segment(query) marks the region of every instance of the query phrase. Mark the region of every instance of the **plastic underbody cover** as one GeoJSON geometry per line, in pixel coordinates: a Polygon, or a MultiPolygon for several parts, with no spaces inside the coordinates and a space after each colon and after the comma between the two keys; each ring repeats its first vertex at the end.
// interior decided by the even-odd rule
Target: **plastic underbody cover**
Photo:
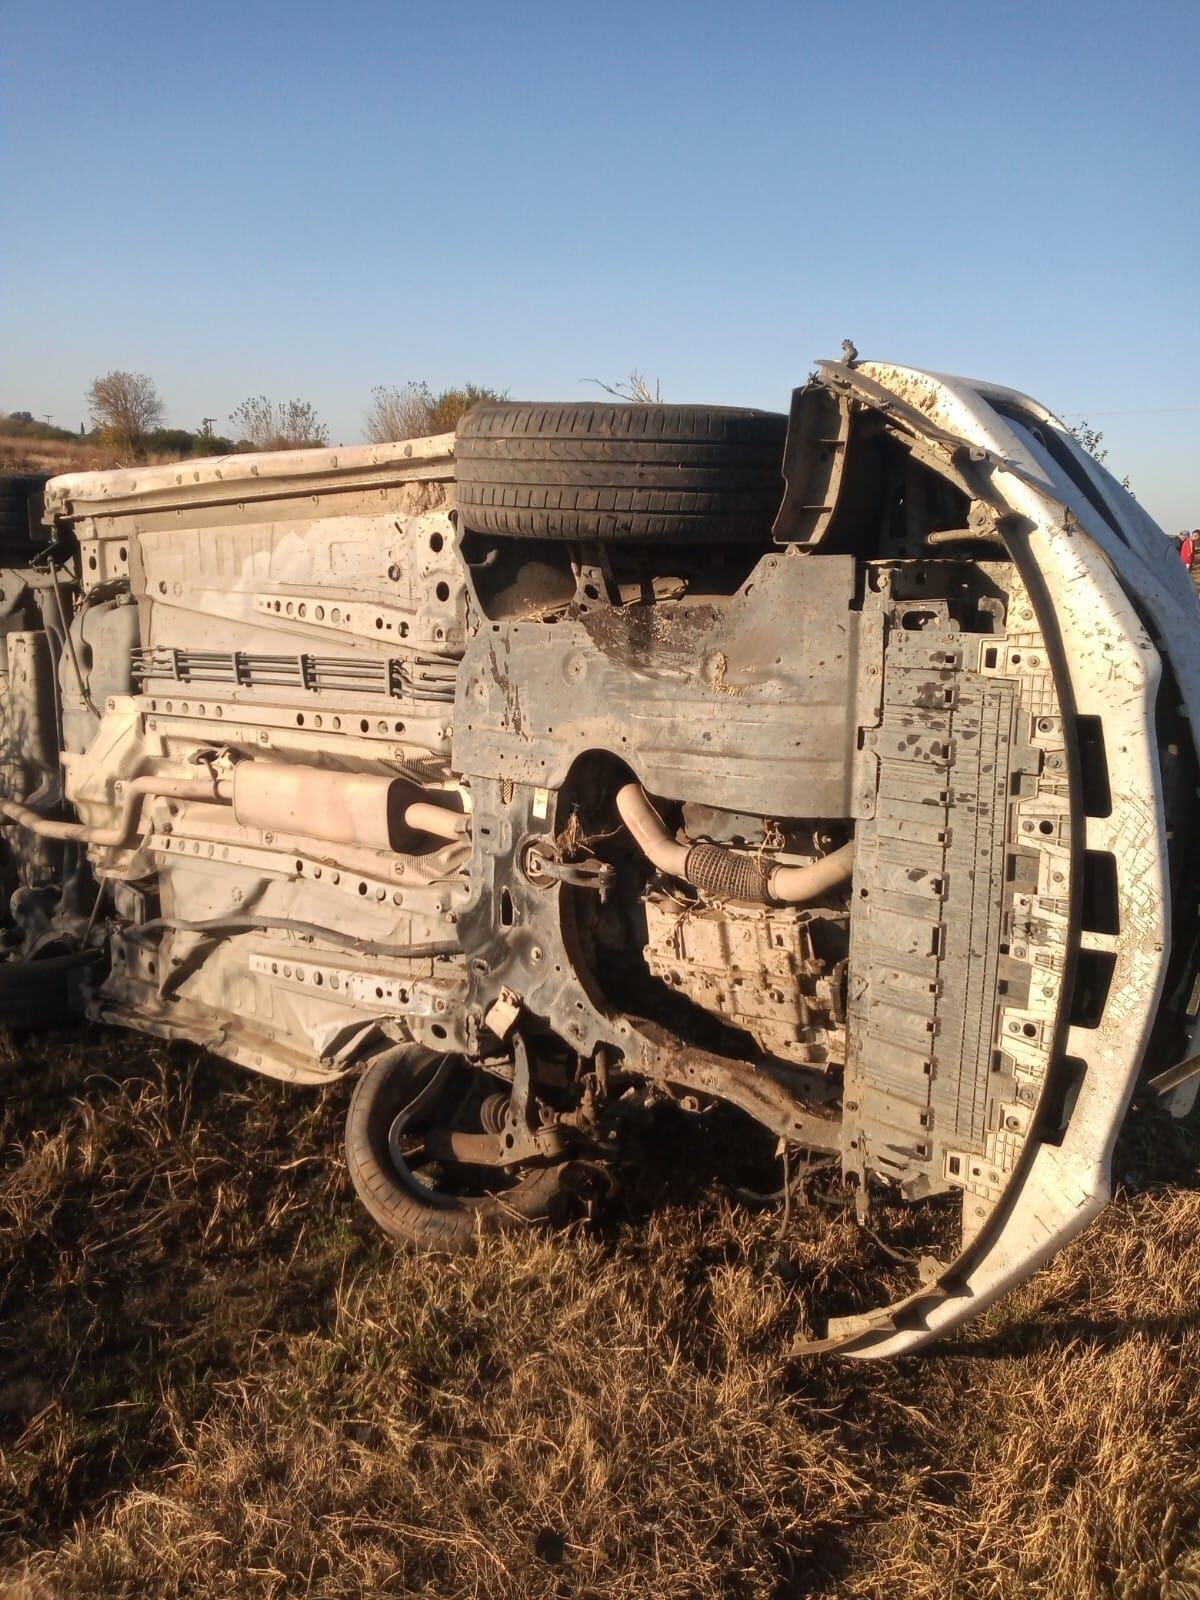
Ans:
{"type": "Polygon", "coordinates": [[[1168,652],[1194,732],[1200,707],[1194,592],[1160,533],[1045,412],[1016,396],[896,368],[825,369],[869,405],[880,402],[928,448],[969,466],[983,495],[1020,530],[1008,542],[1018,569],[1004,640],[950,638],[938,613],[889,650],[876,743],[879,759],[877,811],[859,823],[855,895],[872,913],[858,918],[845,1097],[848,1157],[893,1174],[911,1193],[953,1185],[964,1189],[963,1251],[933,1282],[891,1308],[832,1321],[826,1339],[796,1346],[876,1357],[917,1349],[975,1314],[1043,1263],[1108,1203],[1112,1148],[1136,1081],[1161,993],[1170,939],[1165,818],[1154,725],[1162,648],[1168,652]],[[1088,719],[1106,756],[1106,802],[1085,815],[1078,764],[1078,719],[1088,719]],[[1052,1131],[1035,1117],[1049,1074],[1070,1077],[1066,1120],[1052,1131]],[[1082,874],[1102,870],[1113,900],[1109,917],[1081,922],[1082,874]],[[902,682],[915,664],[931,686],[939,648],[951,700],[933,713],[929,696],[906,694],[902,682]],[[921,834],[955,871],[917,877],[908,844],[921,834]],[[1030,427],[998,415],[992,401],[1030,408],[1030,427]],[[937,825],[939,805],[953,797],[944,836],[937,825]],[[1138,611],[1155,617],[1157,641],[1143,628],[1138,611]],[[1056,454],[1039,443],[1054,427],[1056,454]]]}

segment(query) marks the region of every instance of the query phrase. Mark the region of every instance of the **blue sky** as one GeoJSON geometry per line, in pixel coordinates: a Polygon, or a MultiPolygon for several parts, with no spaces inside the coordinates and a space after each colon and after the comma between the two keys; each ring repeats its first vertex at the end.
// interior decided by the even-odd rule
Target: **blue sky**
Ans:
{"type": "Polygon", "coordinates": [[[785,407],[790,388],[849,335],[864,354],[1005,381],[1103,429],[1113,465],[1165,526],[1200,525],[1200,3],[970,5],[721,3],[371,3],[0,0],[0,409],[27,408],[76,426],[90,378],[117,365],[152,374],[176,424],[228,414],[248,394],[312,399],[338,442],[357,438],[373,385],[474,380],[532,399],[586,396],[585,378],[621,379],[633,366],[661,382],[665,398],[785,407]]]}

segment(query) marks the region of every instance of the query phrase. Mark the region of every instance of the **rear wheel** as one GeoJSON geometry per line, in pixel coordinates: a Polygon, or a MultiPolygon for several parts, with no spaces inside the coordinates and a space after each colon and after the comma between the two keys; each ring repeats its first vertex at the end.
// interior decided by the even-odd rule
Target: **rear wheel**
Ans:
{"type": "Polygon", "coordinates": [[[782,414],[725,407],[651,404],[556,404],[500,402],[475,406],[460,423],[455,446],[458,509],[466,528],[510,537],[591,541],[707,542],[768,537],[783,491],[781,468],[788,419],[782,414]]]}
{"type": "Polygon", "coordinates": [[[453,1252],[467,1248],[481,1233],[544,1219],[561,1187],[561,1166],[506,1167],[455,1160],[446,1150],[454,1135],[468,1148],[472,1139],[486,1147],[490,1124],[497,1125],[498,1086],[458,1057],[415,1047],[387,1052],[366,1069],[355,1088],[347,1116],[346,1149],[349,1173],[358,1197],[377,1224],[393,1238],[425,1250],[453,1252]]]}
{"type": "Polygon", "coordinates": [[[12,958],[0,962],[0,1028],[41,1030],[64,1026],[74,1020],[74,977],[81,969],[98,961],[102,953],[95,949],[63,952],[23,960],[12,958]]]}

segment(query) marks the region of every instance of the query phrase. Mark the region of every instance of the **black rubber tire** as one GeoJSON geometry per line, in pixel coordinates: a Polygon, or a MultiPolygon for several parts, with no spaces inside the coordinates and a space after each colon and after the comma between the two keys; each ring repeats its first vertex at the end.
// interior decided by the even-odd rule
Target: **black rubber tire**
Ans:
{"type": "Polygon", "coordinates": [[[13,1029],[46,1030],[68,1025],[76,1019],[71,1006],[71,979],[73,973],[99,959],[99,951],[89,950],[26,960],[0,960],[0,1028],[13,1029]]]}
{"type": "Polygon", "coordinates": [[[8,561],[21,561],[50,543],[50,535],[40,524],[44,486],[50,474],[0,474],[0,553],[8,561]]]}
{"type": "Polygon", "coordinates": [[[559,1167],[534,1168],[498,1197],[462,1197],[436,1193],[403,1179],[391,1158],[387,1142],[392,1122],[443,1058],[440,1054],[415,1046],[402,1053],[389,1052],[367,1067],[356,1085],[347,1114],[345,1141],[348,1168],[357,1196],[374,1221],[392,1238],[425,1251],[455,1253],[472,1247],[479,1234],[544,1219],[561,1186],[559,1167]]]}
{"type": "Polygon", "coordinates": [[[458,508],[464,525],[474,531],[511,537],[592,541],[707,542],[767,537],[784,492],[781,471],[788,418],[781,414],[725,407],[649,404],[562,404],[498,402],[472,407],[459,425],[455,448],[458,508]]]}

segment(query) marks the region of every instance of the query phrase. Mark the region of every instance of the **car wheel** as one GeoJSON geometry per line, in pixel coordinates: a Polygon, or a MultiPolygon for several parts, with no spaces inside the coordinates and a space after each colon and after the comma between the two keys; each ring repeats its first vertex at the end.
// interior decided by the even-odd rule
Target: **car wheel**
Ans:
{"type": "Polygon", "coordinates": [[[553,404],[501,402],[474,406],[459,425],[455,447],[458,509],[465,526],[480,533],[526,538],[593,541],[700,542],[768,537],[783,491],[781,468],[788,419],[782,414],[725,407],[651,404],[553,404]]]}
{"type": "Polygon", "coordinates": [[[26,565],[34,553],[50,543],[49,536],[41,526],[43,488],[49,475],[44,473],[0,475],[0,564],[26,565]]]}
{"type": "Polygon", "coordinates": [[[545,1219],[561,1187],[561,1167],[481,1168],[431,1161],[421,1150],[421,1132],[439,1129],[439,1115],[454,1107],[460,1118],[464,1098],[469,1099],[471,1082],[486,1079],[455,1057],[413,1046],[387,1052],[366,1068],[356,1086],[348,1109],[345,1140],[348,1169],[356,1194],[375,1222],[394,1239],[429,1251],[456,1252],[469,1247],[481,1233],[545,1219]],[[403,1129],[409,1150],[399,1153],[397,1125],[420,1100],[421,1120],[403,1129]]]}
{"type": "Polygon", "coordinates": [[[0,1028],[44,1030],[67,1025],[75,1020],[73,977],[81,968],[101,960],[101,952],[95,949],[63,952],[25,959],[0,960],[0,1028]]]}

